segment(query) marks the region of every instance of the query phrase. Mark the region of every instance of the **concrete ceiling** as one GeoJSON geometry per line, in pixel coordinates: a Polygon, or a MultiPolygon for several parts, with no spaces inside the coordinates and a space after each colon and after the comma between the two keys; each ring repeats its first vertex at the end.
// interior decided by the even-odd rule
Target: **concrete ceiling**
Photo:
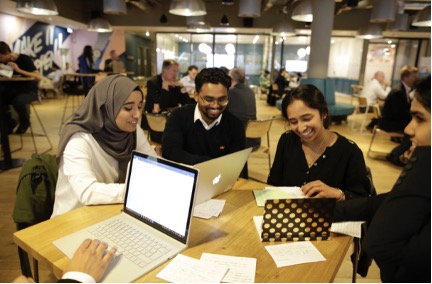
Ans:
{"type": "MultiPolygon", "coordinates": [[[[284,18],[288,19],[295,28],[298,34],[309,34],[311,29],[302,22],[297,22],[290,19],[291,12],[300,0],[262,0],[261,7],[261,17],[251,18],[252,26],[247,26],[244,18],[238,16],[239,6],[239,0],[235,0],[233,5],[222,5],[221,0],[205,0],[207,13],[204,17],[205,21],[212,27],[212,32],[219,33],[227,33],[266,34],[270,33],[273,26],[284,18]],[[229,27],[222,27],[219,23],[225,13],[230,23],[229,27]]],[[[174,32],[179,33],[186,32],[186,17],[173,15],[169,13],[170,0],[125,0],[127,4],[127,15],[103,15],[115,29],[142,35],[146,32],[174,32]],[[164,24],[160,23],[160,18],[164,13],[169,21],[164,24]]],[[[50,24],[78,29],[86,29],[87,23],[95,11],[102,14],[103,8],[103,0],[54,0],[59,12],[59,16],[43,17],[20,13],[16,11],[16,2],[11,0],[0,0],[0,12],[33,19],[50,24]]],[[[333,36],[354,36],[359,26],[366,26],[369,22],[372,3],[376,0],[358,1],[358,7],[348,7],[348,0],[335,0],[335,12],[333,28],[333,36]]],[[[384,35],[388,37],[415,38],[430,38],[430,28],[416,28],[411,26],[409,31],[401,32],[385,32],[384,35]]],[[[428,0],[404,0],[404,12],[410,15],[411,20],[417,12],[426,6],[432,3],[428,0]]]]}

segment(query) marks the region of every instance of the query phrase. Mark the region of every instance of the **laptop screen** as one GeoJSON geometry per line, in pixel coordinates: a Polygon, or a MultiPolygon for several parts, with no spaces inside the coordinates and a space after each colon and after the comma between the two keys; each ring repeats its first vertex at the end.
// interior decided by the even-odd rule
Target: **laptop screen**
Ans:
{"type": "Polygon", "coordinates": [[[124,211],[138,219],[186,244],[193,207],[196,183],[198,176],[198,171],[192,168],[159,158],[150,156],[134,151],[132,155],[127,183],[124,211]]]}

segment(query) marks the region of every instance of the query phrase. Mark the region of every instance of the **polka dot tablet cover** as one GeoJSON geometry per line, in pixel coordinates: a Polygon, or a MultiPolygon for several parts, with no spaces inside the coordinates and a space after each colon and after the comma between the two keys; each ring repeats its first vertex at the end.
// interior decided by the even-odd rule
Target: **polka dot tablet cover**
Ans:
{"type": "Polygon", "coordinates": [[[335,198],[301,198],[297,199],[270,199],[266,201],[262,227],[262,241],[299,241],[322,240],[326,240],[330,239],[330,232],[336,200],[335,198]]]}

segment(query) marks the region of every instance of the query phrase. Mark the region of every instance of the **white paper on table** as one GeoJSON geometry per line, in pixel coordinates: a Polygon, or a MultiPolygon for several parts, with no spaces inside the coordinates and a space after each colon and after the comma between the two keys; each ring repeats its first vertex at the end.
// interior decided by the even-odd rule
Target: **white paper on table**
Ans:
{"type": "Polygon", "coordinates": [[[366,223],[362,221],[357,221],[355,222],[342,222],[332,223],[332,225],[330,229],[331,232],[343,234],[359,238],[361,238],[361,224],[366,223]]]}
{"type": "Polygon", "coordinates": [[[223,278],[228,270],[227,266],[202,261],[189,257],[179,254],[162,270],[157,274],[157,277],[170,282],[181,283],[220,283],[223,278]]]}
{"type": "Polygon", "coordinates": [[[305,196],[301,190],[300,187],[267,187],[263,190],[253,190],[257,204],[257,206],[262,207],[265,205],[266,200],[271,199],[279,199],[300,198],[304,198],[305,196]]]}
{"type": "Polygon", "coordinates": [[[222,282],[239,283],[255,283],[256,263],[256,258],[229,256],[216,254],[202,253],[201,260],[223,265],[225,265],[229,268],[228,272],[222,280],[222,282]]]}
{"type": "Polygon", "coordinates": [[[253,216],[253,220],[257,230],[259,238],[261,239],[259,240],[262,240],[261,236],[262,232],[262,226],[263,216],[253,216]]]}
{"type": "Polygon", "coordinates": [[[272,257],[278,267],[288,266],[293,265],[305,263],[317,262],[326,260],[324,257],[312,243],[308,241],[297,241],[299,242],[286,243],[288,244],[270,245],[265,247],[266,249],[272,257]]]}
{"type": "Polygon", "coordinates": [[[215,199],[211,199],[207,201],[197,205],[194,207],[194,211],[193,216],[201,218],[208,219],[212,217],[218,217],[223,210],[226,201],[224,200],[215,199]]]}

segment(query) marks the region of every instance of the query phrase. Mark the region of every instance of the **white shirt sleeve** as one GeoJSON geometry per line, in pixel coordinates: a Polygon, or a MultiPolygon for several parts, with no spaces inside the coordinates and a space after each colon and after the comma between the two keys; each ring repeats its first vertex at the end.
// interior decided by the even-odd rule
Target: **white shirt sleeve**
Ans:
{"type": "Polygon", "coordinates": [[[78,281],[82,283],[96,283],[95,279],[91,276],[85,273],[76,271],[69,271],[71,272],[66,272],[62,277],[61,279],[72,279],[78,281]]]}

